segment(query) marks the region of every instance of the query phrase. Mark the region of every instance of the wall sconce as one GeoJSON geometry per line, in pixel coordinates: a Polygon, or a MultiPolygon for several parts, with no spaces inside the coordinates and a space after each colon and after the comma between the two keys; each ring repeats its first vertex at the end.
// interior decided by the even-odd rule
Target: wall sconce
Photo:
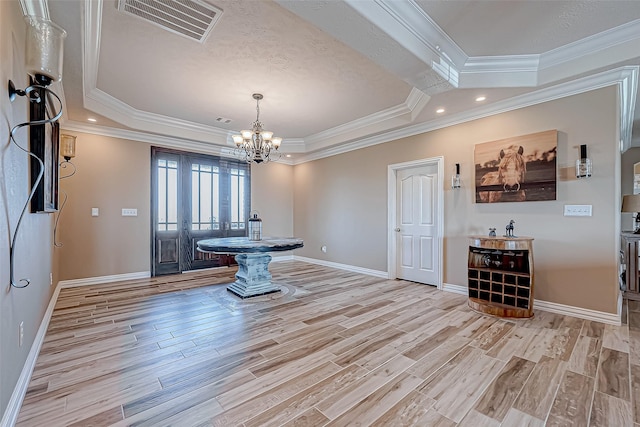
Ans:
{"type": "Polygon", "coordinates": [[[624,195],[622,205],[621,212],[626,213],[636,213],[635,219],[634,234],[640,234],[640,194],[635,195],[624,195]]]}
{"type": "Polygon", "coordinates": [[[591,161],[587,156],[587,148],[586,144],[580,145],[580,158],[576,160],[576,178],[583,178],[590,177],[592,173],[592,165],[591,161]]]}
{"type": "MultiPolygon", "coordinates": [[[[60,154],[66,161],[61,163],[61,167],[67,167],[63,164],[69,163],[73,165],[74,164],[70,163],[71,158],[74,158],[76,154],[76,136],[70,135],[62,134],[60,138],[60,154]]],[[[61,177],[62,179],[66,177],[61,177]]]]}
{"type": "Polygon", "coordinates": [[[451,188],[453,189],[457,189],[461,188],[460,168],[460,164],[456,162],[455,167],[455,173],[452,177],[451,182],[451,188]]]}
{"type": "Polygon", "coordinates": [[[66,32],[61,28],[49,20],[43,19],[28,15],[25,19],[28,25],[27,31],[26,50],[26,61],[25,65],[28,73],[34,77],[38,83],[46,86],[55,81],[60,81],[62,77],[63,59],[63,49],[66,32]]]}
{"type": "MultiPolygon", "coordinates": [[[[63,134],[60,137],[60,155],[65,159],[59,165],[60,169],[65,169],[71,166],[72,171],[64,176],[60,176],[58,180],[69,178],[76,173],[76,167],[70,160],[76,156],[76,136],[63,134]]],[[[57,242],[57,230],[60,217],[68,198],[68,194],[63,190],[58,190],[63,196],[63,200],[57,213],[54,229],[54,247],[63,247],[63,242],[57,242]]]]}
{"type": "Polygon", "coordinates": [[[17,288],[27,287],[30,283],[30,279],[19,279],[25,285],[18,285],[14,279],[14,265],[16,240],[23,217],[44,175],[44,161],[29,150],[19,145],[15,138],[16,132],[23,127],[40,126],[55,122],[62,116],[62,103],[59,97],[47,87],[54,81],[58,81],[62,78],[63,44],[66,33],[63,29],[48,20],[27,16],[25,20],[27,24],[26,49],[26,61],[25,66],[28,72],[34,79],[35,83],[23,90],[16,89],[14,83],[9,79],[8,86],[8,94],[10,101],[14,101],[17,96],[26,96],[30,103],[45,103],[48,94],[56,99],[59,105],[58,113],[52,112],[49,118],[21,123],[12,127],[10,133],[10,141],[36,161],[40,168],[20,215],[11,240],[10,251],[10,285],[17,288]]]}

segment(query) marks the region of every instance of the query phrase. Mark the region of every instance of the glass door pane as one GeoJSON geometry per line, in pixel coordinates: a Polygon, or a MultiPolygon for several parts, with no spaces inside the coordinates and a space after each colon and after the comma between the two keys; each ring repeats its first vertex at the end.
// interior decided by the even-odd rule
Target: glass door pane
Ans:
{"type": "Polygon", "coordinates": [[[210,165],[196,164],[191,164],[191,179],[192,219],[191,230],[220,230],[220,204],[219,189],[220,185],[219,168],[210,165]]]}
{"type": "Polygon", "coordinates": [[[178,162],[164,159],[158,159],[157,164],[157,189],[158,193],[157,202],[157,230],[162,231],[174,231],[178,229],[177,225],[178,217],[178,162]]]}
{"type": "Polygon", "coordinates": [[[246,185],[245,178],[245,170],[237,169],[232,168],[230,171],[231,190],[231,201],[230,224],[232,230],[244,230],[246,222],[248,216],[248,212],[245,212],[245,189],[246,185]]]}

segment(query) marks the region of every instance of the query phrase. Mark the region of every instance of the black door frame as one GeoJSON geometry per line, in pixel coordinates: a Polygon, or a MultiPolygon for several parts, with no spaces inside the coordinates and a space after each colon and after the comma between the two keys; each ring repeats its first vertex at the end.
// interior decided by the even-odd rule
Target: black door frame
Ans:
{"type": "Polygon", "coordinates": [[[151,271],[152,276],[177,273],[197,269],[227,266],[235,263],[232,256],[200,253],[196,251],[197,241],[207,238],[241,236],[247,236],[246,218],[243,219],[244,229],[231,229],[230,224],[231,169],[245,170],[244,206],[245,216],[249,215],[251,203],[250,165],[243,161],[217,156],[194,153],[152,146],[151,151],[151,271]],[[219,182],[220,230],[192,230],[191,175],[191,165],[196,162],[201,162],[220,168],[219,182]],[[157,161],[164,157],[178,161],[177,231],[157,231],[158,217],[157,207],[158,197],[158,172],[157,161]],[[170,250],[173,244],[175,249],[167,252],[171,256],[175,256],[175,263],[170,259],[165,262],[159,258],[163,241],[170,250]]]}

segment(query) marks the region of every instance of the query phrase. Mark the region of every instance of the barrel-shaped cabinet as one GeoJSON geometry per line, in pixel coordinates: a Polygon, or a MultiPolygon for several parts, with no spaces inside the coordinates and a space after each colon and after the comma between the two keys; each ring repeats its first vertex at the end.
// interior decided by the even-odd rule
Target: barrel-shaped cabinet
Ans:
{"type": "Polygon", "coordinates": [[[533,317],[534,284],[533,263],[533,238],[527,237],[500,237],[470,236],[470,241],[468,257],[468,284],[469,298],[468,305],[476,311],[501,317],[522,318],[533,317]]]}

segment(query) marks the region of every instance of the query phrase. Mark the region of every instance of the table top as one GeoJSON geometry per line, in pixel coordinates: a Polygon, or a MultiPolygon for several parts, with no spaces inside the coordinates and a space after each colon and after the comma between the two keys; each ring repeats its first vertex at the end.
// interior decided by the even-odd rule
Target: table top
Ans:
{"type": "Polygon", "coordinates": [[[303,247],[303,240],[299,238],[289,237],[265,237],[259,241],[253,241],[248,239],[248,237],[232,237],[228,238],[223,238],[205,239],[198,242],[198,250],[205,252],[209,252],[229,254],[250,253],[281,251],[287,251],[303,247]]]}
{"type": "Polygon", "coordinates": [[[627,240],[640,240],[640,234],[637,234],[633,231],[622,231],[621,234],[622,237],[627,240]]]}
{"type": "Polygon", "coordinates": [[[534,239],[530,237],[521,236],[517,237],[512,237],[498,236],[494,237],[476,235],[472,236],[469,236],[470,242],[472,246],[490,249],[512,249],[514,250],[519,249],[532,250],[532,243],[534,239]]]}
{"type": "Polygon", "coordinates": [[[469,236],[470,239],[492,240],[496,240],[499,241],[501,240],[508,241],[531,241],[535,239],[531,237],[522,236],[508,237],[504,235],[500,236],[472,235],[469,236]]]}

